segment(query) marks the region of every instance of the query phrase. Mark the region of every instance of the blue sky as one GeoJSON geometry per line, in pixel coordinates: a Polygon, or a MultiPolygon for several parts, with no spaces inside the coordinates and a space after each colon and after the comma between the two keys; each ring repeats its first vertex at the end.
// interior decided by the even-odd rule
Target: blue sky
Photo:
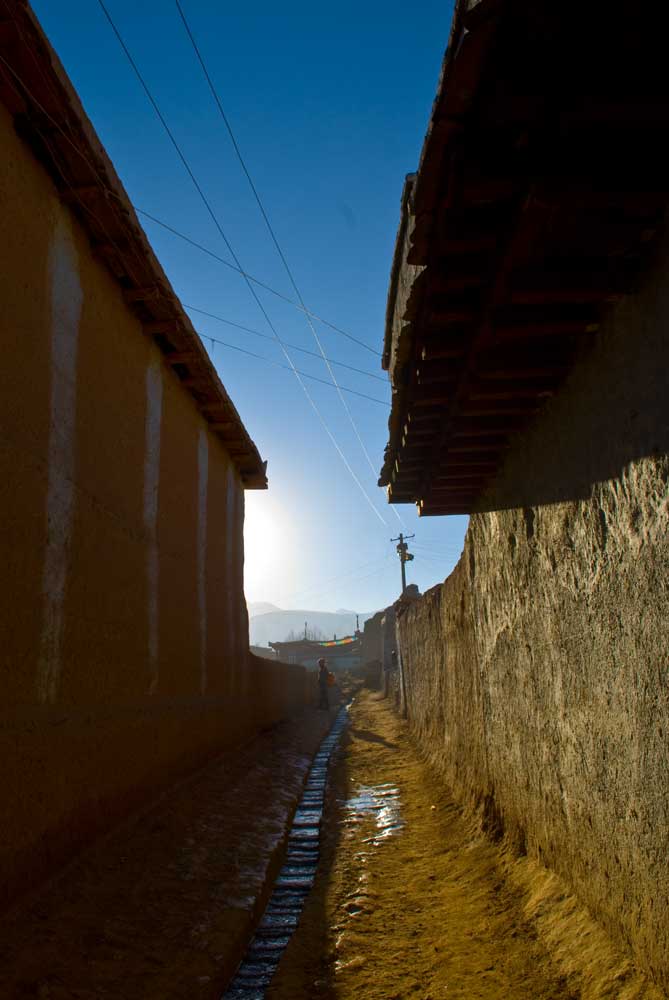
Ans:
{"type": "MultiPolygon", "coordinates": [[[[451,21],[452,5],[426,0],[410,10],[400,2],[341,3],[330,7],[304,3],[236,5],[205,0],[183,0],[184,9],[307,306],[381,352],[389,272],[404,175],[416,168],[451,21]]],[[[334,388],[308,381],[308,389],[386,525],[370,509],[320,425],[293,375],[217,344],[212,355],[222,379],[268,465],[270,492],[247,494],[247,596],[250,601],[269,601],[284,607],[376,609],[395,599],[399,589],[399,566],[391,537],[402,527],[378,487],[334,388]]],[[[33,0],[33,5],[76,88],[134,203],[227,258],[228,252],[139,85],[95,0],[33,0]]],[[[109,10],[213,206],[244,268],[285,294],[293,294],[203,78],[172,0],[105,0],[109,10]]],[[[149,222],[143,225],[181,301],[271,335],[242,278],[149,222]]],[[[409,534],[415,532],[415,557],[407,575],[423,590],[444,578],[458,560],[467,518],[417,518],[413,506],[398,507],[409,534]]],[[[323,326],[316,327],[329,357],[380,375],[384,382],[335,367],[339,383],[388,403],[391,394],[377,356],[323,326]]],[[[388,406],[346,394],[348,404],[377,472],[387,438],[388,406]]],[[[260,296],[283,340],[317,351],[310,329],[299,312],[264,292],[260,296]]],[[[193,313],[197,331],[283,362],[277,344],[193,313]]],[[[328,380],[323,361],[294,353],[296,367],[328,380]]]]}

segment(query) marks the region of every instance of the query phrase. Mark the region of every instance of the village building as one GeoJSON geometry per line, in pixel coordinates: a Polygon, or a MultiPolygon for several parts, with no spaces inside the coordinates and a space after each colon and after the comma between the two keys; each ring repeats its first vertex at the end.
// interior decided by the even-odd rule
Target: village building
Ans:
{"type": "Polygon", "coordinates": [[[267,659],[274,660],[277,658],[274,651],[266,646],[251,645],[249,648],[251,653],[255,656],[267,659]]]}
{"type": "Polygon", "coordinates": [[[283,662],[291,664],[299,664],[310,670],[317,670],[319,659],[325,658],[329,669],[336,672],[341,672],[353,669],[362,662],[362,643],[361,636],[359,632],[352,636],[348,636],[337,639],[319,641],[306,638],[269,643],[270,647],[275,651],[277,658],[283,662]]]}
{"type": "Polygon", "coordinates": [[[654,18],[632,16],[628,6],[460,0],[418,169],[406,179],[389,293],[383,360],[394,389],[388,443],[380,479],[392,503],[416,503],[420,515],[471,514],[464,554],[446,582],[398,612],[398,653],[410,726],[460,800],[479,811],[485,830],[557,872],[620,946],[664,989],[669,988],[669,885],[667,874],[669,676],[667,672],[669,543],[669,244],[667,240],[669,89],[663,36],[654,18]]]}
{"type": "Polygon", "coordinates": [[[2,538],[0,788],[0,904],[4,905],[175,778],[303,706],[309,694],[302,669],[256,659],[249,655],[247,611],[242,588],[244,491],[267,487],[265,465],[143,233],[131,204],[72,87],[29,7],[19,0],[5,0],[0,15],[0,316],[3,350],[0,384],[2,538]]]}

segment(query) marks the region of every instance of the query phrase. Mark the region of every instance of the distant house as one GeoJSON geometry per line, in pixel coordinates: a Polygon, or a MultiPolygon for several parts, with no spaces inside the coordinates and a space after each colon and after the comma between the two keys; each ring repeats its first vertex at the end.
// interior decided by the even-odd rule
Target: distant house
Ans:
{"type": "Polygon", "coordinates": [[[284,662],[302,665],[310,669],[317,669],[319,658],[326,658],[329,668],[335,671],[349,670],[359,665],[362,660],[362,645],[360,632],[354,635],[327,641],[318,641],[306,639],[269,643],[270,647],[276,651],[278,659],[284,662]]]}
{"type": "Polygon", "coordinates": [[[251,654],[266,659],[274,660],[277,658],[275,652],[271,649],[265,646],[251,645],[250,650],[251,654]]]}

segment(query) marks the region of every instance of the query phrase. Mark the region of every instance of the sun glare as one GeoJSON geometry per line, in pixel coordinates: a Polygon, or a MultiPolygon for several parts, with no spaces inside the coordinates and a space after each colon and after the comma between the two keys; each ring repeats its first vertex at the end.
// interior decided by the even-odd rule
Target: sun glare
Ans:
{"type": "Polygon", "coordinates": [[[291,547],[291,523],[275,499],[264,492],[247,492],[245,498],[245,518],[244,535],[245,557],[244,580],[246,599],[250,601],[268,601],[275,603],[280,592],[289,590],[292,583],[293,571],[290,557],[291,547]]]}

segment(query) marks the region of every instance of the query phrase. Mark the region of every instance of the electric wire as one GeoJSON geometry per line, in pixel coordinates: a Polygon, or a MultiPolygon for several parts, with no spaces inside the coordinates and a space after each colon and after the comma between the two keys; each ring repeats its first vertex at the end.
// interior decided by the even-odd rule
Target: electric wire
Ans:
{"type": "MultiPolygon", "coordinates": [[[[273,228],[262,200],[249,171],[230,123],[199,48],[184,13],[180,0],[175,0],[177,9],[222,120],[230,137],[235,153],[248,182],[269,234],[300,304],[333,384],[336,389],[349,421],[374,478],[376,479],[378,471],[371,458],[353,416],[340,388],[335,374],[325,352],[290,266],[273,228]]],[[[392,508],[399,522],[404,524],[400,515],[394,506],[392,508]]]]}
{"type": "MultiPolygon", "coordinates": [[[[274,342],[274,338],[270,335],[202,309],[182,302],[183,307],[190,312],[196,313],[267,340],[274,342]]],[[[337,360],[329,359],[331,364],[341,367],[381,382],[387,385],[387,380],[373,373],[337,360]]],[[[314,352],[285,341],[286,347],[304,354],[320,359],[320,355],[314,352]]]]}
{"type": "Polygon", "coordinates": [[[353,469],[297,370],[282,340],[272,322],[253,285],[247,276],[209,201],[163,115],[160,109],[103,1],[97,0],[152,107],[179,157],[215,226],[237,266],[242,273],[245,282],[264,318],[280,346],[285,357],[300,385],[309,403],[339,456],[372,511],[382,524],[388,528],[387,521],[377,509],[363,484],[353,469]]]}
{"type": "MultiPolygon", "coordinates": [[[[213,344],[218,344],[222,346],[239,352],[256,359],[266,362],[266,363],[284,370],[297,372],[301,376],[311,379],[329,387],[334,388],[331,382],[327,380],[295,368],[238,346],[204,334],[199,336],[203,339],[209,340],[213,344]]],[[[391,407],[388,402],[350,388],[341,386],[342,390],[381,405],[391,407]]]]}
{"type": "MultiPolygon", "coordinates": [[[[237,273],[303,313],[305,311],[300,304],[234,264],[205,246],[133,203],[132,206],[135,212],[237,273]]],[[[0,54],[0,60],[23,91],[90,170],[102,193],[113,198],[117,197],[116,193],[107,185],[95,166],[67,132],[61,123],[52,116],[30,89],[22,78],[4,57],[0,54]]],[[[376,356],[381,357],[380,353],[363,341],[312,311],[308,311],[310,316],[318,322],[348,339],[376,356]]],[[[120,253],[119,249],[98,217],[79,195],[60,169],[58,168],[65,184],[69,187],[81,208],[94,218],[109,237],[110,244],[120,253]]],[[[45,145],[50,148],[47,138],[40,130],[36,129],[45,145]]],[[[57,159],[52,150],[53,162],[57,164],[57,159]]]]}
{"type": "MultiPolygon", "coordinates": [[[[304,596],[308,594],[310,600],[326,592],[331,592],[332,585],[345,580],[348,586],[379,574],[380,570],[384,568],[388,561],[395,558],[394,553],[388,553],[380,559],[371,561],[342,576],[337,576],[327,581],[323,581],[323,586],[315,585],[300,591],[296,591],[283,600],[291,601],[295,598],[302,600],[304,596]],[[376,568],[359,575],[360,568],[375,566],[376,568]]],[[[293,610],[309,610],[297,608],[293,610]]]]}
{"type": "MultiPolygon", "coordinates": [[[[76,190],[70,183],[58,164],[58,159],[47,138],[40,132],[40,137],[49,151],[63,182],[69,189],[76,199],[78,204],[93,218],[114,248],[120,253],[120,250],[109,233],[107,228],[99,217],[82,198],[78,196],[76,190]]],[[[185,308],[192,312],[196,312],[268,340],[275,341],[273,337],[193,306],[183,304],[185,308]]],[[[250,356],[290,371],[289,367],[257,354],[208,335],[201,335],[201,339],[209,341],[234,350],[240,351],[250,356]]],[[[381,381],[385,381],[374,374],[344,363],[332,360],[332,364],[340,365],[358,373],[381,381]]],[[[387,406],[387,402],[349,388],[343,387],[345,391],[387,406]]],[[[41,105],[28,90],[3,57],[0,55],[0,59],[6,67],[12,71],[17,80],[41,110],[41,105]]],[[[301,375],[331,387],[331,383],[305,372],[300,371],[301,375]]],[[[293,349],[317,358],[321,356],[296,345],[287,345],[293,349]]]]}
{"type": "MultiPolygon", "coordinates": [[[[81,208],[91,216],[105,235],[110,244],[120,255],[120,250],[103,222],[71,184],[58,164],[58,159],[46,136],[40,133],[40,138],[48,150],[63,182],[68,188],[81,208]]],[[[203,315],[273,342],[274,338],[269,335],[184,303],[184,308],[203,315]]],[[[257,354],[208,335],[201,335],[201,339],[235,350],[242,351],[250,356],[288,370],[292,370],[287,366],[257,354]]],[[[42,106],[4,58],[0,55],[0,60],[12,73],[19,84],[41,110],[42,106]]],[[[384,382],[385,380],[375,374],[338,361],[331,360],[332,364],[339,365],[355,372],[384,382]]],[[[389,405],[384,401],[346,387],[342,387],[346,391],[382,405],[389,405]]],[[[332,383],[305,372],[300,371],[301,375],[328,386],[332,383]]],[[[295,345],[286,345],[297,351],[319,358],[317,354],[295,345]]],[[[86,160],[87,164],[95,174],[94,167],[86,160]]]]}
{"type": "Polygon", "coordinates": [[[349,579],[362,571],[366,571],[374,567],[377,569],[381,568],[390,557],[394,558],[393,553],[386,553],[385,555],[376,557],[348,572],[343,574],[335,574],[334,576],[321,580],[309,587],[306,587],[292,592],[283,599],[287,600],[302,599],[304,596],[313,592],[320,593],[323,588],[327,588],[330,584],[337,583],[349,579]]]}
{"type": "MultiPolygon", "coordinates": [[[[23,91],[40,110],[53,124],[73,149],[84,161],[100,184],[101,190],[109,190],[97,173],[96,169],[84,154],[63,129],[61,125],[56,121],[42,105],[15,70],[1,54],[0,60],[13,77],[23,91]]],[[[120,249],[113,239],[107,228],[99,217],[79,195],[58,164],[58,159],[45,136],[40,132],[40,137],[50,152],[53,160],[64,183],[68,188],[81,208],[87,212],[96,222],[112,246],[120,253],[120,249]]],[[[226,347],[243,352],[251,356],[289,370],[293,370],[288,366],[284,366],[264,357],[217,339],[205,335],[205,339],[212,343],[218,343],[226,347]]],[[[259,332],[205,312],[194,307],[184,307],[204,314],[244,330],[272,340],[272,338],[259,332]]],[[[389,405],[383,401],[377,399],[347,388],[344,390],[382,404],[389,405]]],[[[331,383],[304,372],[299,373],[305,377],[318,381],[330,387],[331,383]]],[[[314,353],[297,347],[294,349],[303,351],[317,357],[314,353]]],[[[345,366],[364,374],[365,373],[350,366],[345,366]]],[[[17,90],[17,94],[21,93],[17,90]]]]}
{"type": "Polygon", "coordinates": [[[298,302],[245,271],[207,247],[145,210],[133,204],[135,212],[223,265],[239,274],[258,286],[325,326],[350,340],[371,353],[376,357],[381,357],[381,353],[377,351],[368,344],[314,312],[305,308],[298,302]]]}

